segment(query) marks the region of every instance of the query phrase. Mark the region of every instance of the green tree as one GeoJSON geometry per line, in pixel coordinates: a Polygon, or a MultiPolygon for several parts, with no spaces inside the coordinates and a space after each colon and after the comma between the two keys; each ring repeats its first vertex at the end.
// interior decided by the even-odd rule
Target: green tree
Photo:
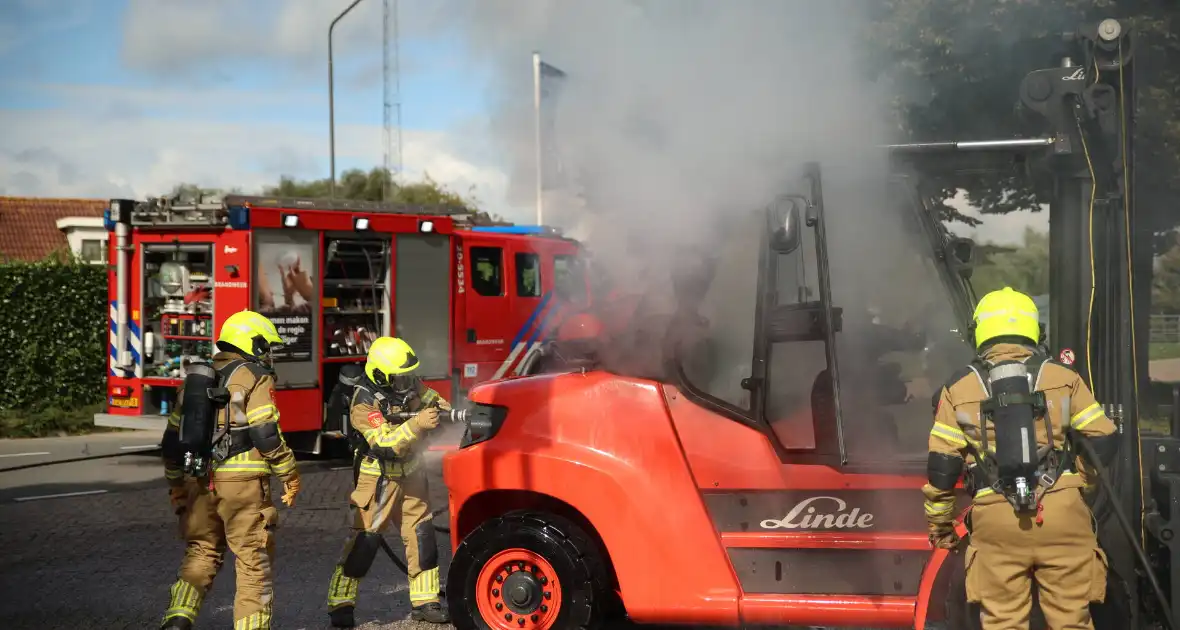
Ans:
{"type": "MultiPolygon", "coordinates": [[[[1051,66],[1064,50],[1061,34],[1108,17],[1130,18],[1139,34],[1135,54],[1139,101],[1136,131],[1136,191],[1140,208],[1156,207],[1180,196],[1180,64],[1180,6],[1155,0],[1028,0],[1001,2],[975,2],[936,0],[885,0],[873,4],[874,20],[868,34],[874,74],[891,79],[902,89],[895,112],[897,128],[914,141],[1032,137],[1046,133],[1045,122],[1016,108],[1021,80],[1031,70],[1051,66]]],[[[968,199],[986,213],[1033,209],[1048,199],[1049,188],[1039,187],[1018,168],[1001,172],[933,181],[932,198],[947,199],[961,186],[968,192],[968,199]]],[[[1152,229],[1159,232],[1177,222],[1171,214],[1155,211],[1152,229]]],[[[965,219],[947,206],[948,217],[965,219]]]]}
{"type": "MultiPolygon", "coordinates": [[[[379,201],[416,206],[453,208],[456,212],[472,212],[476,221],[487,223],[503,222],[501,218],[479,210],[475,199],[453,192],[426,175],[422,181],[411,183],[397,183],[388,171],[380,167],[375,167],[366,172],[360,169],[348,169],[339,176],[336,187],[336,197],[341,199],[379,201]]],[[[278,185],[264,189],[263,194],[270,196],[326,199],[331,197],[331,183],[329,178],[310,180],[298,180],[284,175],[278,185]]]]}
{"type": "Polygon", "coordinates": [[[1180,235],[1174,232],[1169,235],[1171,246],[1157,260],[1152,285],[1152,313],[1167,314],[1180,314],[1180,235]]]}
{"type": "Polygon", "coordinates": [[[1030,295],[1041,295],[1049,292],[1049,234],[1026,228],[1021,246],[1014,247],[991,244],[984,244],[979,247],[979,254],[981,261],[975,268],[972,275],[972,282],[977,294],[981,296],[986,293],[1007,286],[1030,295]]]}
{"type": "Polygon", "coordinates": [[[236,187],[228,190],[217,188],[204,187],[197,184],[181,182],[173,186],[168,195],[173,198],[177,198],[189,200],[198,200],[204,197],[216,196],[220,196],[228,194],[241,194],[241,189],[236,187]]]}

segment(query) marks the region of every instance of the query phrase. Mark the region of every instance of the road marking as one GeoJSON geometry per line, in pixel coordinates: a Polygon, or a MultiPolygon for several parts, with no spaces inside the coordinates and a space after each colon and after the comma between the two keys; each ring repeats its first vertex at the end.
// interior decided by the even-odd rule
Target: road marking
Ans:
{"type": "Polygon", "coordinates": [[[134,445],[132,446],[124,446],[120,447],[120,450],[140,450],[157,449],[159,445],[134,445]]]}
{"type": "Polygon", "coordinates": [[[353,468],[353,466],[349,465],[351,466],[345,466],[331,467],[330,469],[331,471],[348,470],[353,468]]]}
{"type": "Polygon", "coordinates": [[[47,499],[73,497],[80,496],[93,495],[107,493],[108,490],[99,490],[81,491],[75,492],[33,496],[29,497],[18,497],[13,500],[20,502],[47,499]]]}
{"type": "Polygon", "coordinates": [[[50,455],[50,452],[26,452],[24,453],[4,454],[0,454],[0,458],[18,457],[27,456],[33,456],[50,455]]]}

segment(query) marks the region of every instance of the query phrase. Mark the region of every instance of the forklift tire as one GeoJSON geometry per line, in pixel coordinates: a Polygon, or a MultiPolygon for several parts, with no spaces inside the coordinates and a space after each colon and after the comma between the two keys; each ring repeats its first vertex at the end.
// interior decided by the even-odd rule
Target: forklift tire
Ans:
{"type": "MultiPolygon", "coordinates": [[[[981,630],[980,605],[968,603],[966,599],[963,572],[959,570],[952,579],[951,587],[948,592],[946,606],[947,630],[981,630]]],[[[1030,630],[1050,630],[1039,605],[1039,598],[1034,580],[1032,594],[1032,607],[1029,623],[1030,630]]],[[[1100,625],[1097,630],[1103,630],[1100,625]]]]}
{"type": "Polygon", "coordinates": [[[466,536],[455,551],[447,576],[449,613],[457,630],[517,630],[527,628],[535,630],[572,629],[595,630],[603,626],[611,594],[605,578],[605,569],[595,545],[585,533],[570,521],[557,515],[536,512],[516,511],[483,523],[466,536]]]}

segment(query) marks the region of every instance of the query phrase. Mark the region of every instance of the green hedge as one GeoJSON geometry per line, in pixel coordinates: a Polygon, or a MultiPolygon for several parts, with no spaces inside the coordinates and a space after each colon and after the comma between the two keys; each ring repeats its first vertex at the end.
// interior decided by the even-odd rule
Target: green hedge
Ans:
{"type": "Polygon", "coordinates": [[[0,262],[0,368],[3,384],[0,394],[0,411],[15,410],[34,412],[51,409],[73,409],[95,405],[104,401],[108,356],[107,270],[105,266],[50,259],[40,262],[0,262]]]}

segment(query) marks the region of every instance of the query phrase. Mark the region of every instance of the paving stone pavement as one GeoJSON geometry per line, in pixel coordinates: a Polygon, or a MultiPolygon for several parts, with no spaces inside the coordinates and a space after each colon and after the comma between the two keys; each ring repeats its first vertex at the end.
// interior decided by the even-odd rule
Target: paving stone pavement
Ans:
{"type": "MultiPolygon", "coordinates": [[[[56,628],[141,629],[158,627],[184,550],[162,481],[128,487],[102,495],[0,504],[0,537],[4,549],[0,559],[0,629],[13,630],[56,628]]],[[[347,496],[351,488],[351,470],[332,470],[325,463],[301,463],[303,488],[294,508],[281,507],[277,534],[275,627],[287,629],[328,629],[325,601],[328,582],[347,531],[347,496]]],[[[439,627],[408,621],[407,579],[381,554],[360,587],[357,621],[366,629],[439,627]]],[[[204,628],[231,627],[234,575],[232,553],[228,555],[203,608],[197,625],[204,628]]],[[[446,493],[434,457],[431,483],[432,509],[445,509],[446,493]]],[[[443,578],[450,558],[448,534],[438,533],[443,578]]],[[[400,554],[401,546],[395,529],[387,539],[400,554]]],[[[435,524],[446,527],[446,515],[440,515],[435,524]]]]}

